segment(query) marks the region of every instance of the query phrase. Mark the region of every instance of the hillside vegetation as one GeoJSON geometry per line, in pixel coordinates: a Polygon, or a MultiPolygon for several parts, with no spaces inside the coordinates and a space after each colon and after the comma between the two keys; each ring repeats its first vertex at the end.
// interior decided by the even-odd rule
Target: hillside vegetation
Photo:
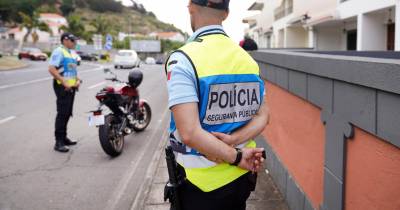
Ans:
{"type": "Polygon", "coordinates": [[[133,33],[139,33],[145,35],[151,32],[158,31],[177,31],[182,32],[171,24],[167,24],[159,21],[153,13],[148,11],[141,5],[132,0],[133,6],[129,7],[123,6],[120,2],[113,0],[0,0],[0,10],[2,22],[11,27],[23,25],[25,27],[33,24],[26,24],[26,22],[35,22],[35,18],[37,18],[39,13],[57,13],[66,17],[69,23],[69,27],[64,29],[72,32],[81,37],[89,41],[94,33],[106,35],[108,33],[116,36],[118,32],[133,33]]]}

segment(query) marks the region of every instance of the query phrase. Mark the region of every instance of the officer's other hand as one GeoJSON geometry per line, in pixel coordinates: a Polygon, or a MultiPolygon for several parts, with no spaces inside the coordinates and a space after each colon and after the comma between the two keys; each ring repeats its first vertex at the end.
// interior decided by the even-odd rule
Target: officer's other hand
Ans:
{"type": "Polygon", "coordinates": [[[226,134],[218,132],[212,132],[213,135],[220,140],[227,144],[231,146],[235,146],[236,142],[236,139],[231,135],[226,134]]]}
{"type": "Polygon", "coordinates": [[[81,83],[80,79],[79,81],[78,79],[74,87],[77,88],[79,88],[81,83]]]}
{"type": "Polygon", "coordinates": [[[63,82],[63,85],[66,91],[68,91],[72,89],[72,88],[67,82],[63,82]]]}
{"type": "Polygon", "coordinates": [[[243,148],[242,151],[242,158],[238,165],[240,168],[254,172],[256,172],[260,170],[264,161],[264,159],[262,156],[262,152],[265,150],[262,148],[243,148]]]}

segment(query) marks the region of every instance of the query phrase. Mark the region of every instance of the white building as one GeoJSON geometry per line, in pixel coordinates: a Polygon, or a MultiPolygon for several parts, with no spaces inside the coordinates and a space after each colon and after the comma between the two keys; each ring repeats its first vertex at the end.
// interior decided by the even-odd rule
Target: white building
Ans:
{"type": "Polygon", "coordinates": [[[400,0],[258,0],[248,9],[261,11],[258,15],[250,17],[244,19],[243,22],[249,23],[249,28],[246,32],[258,43],[260,48],[313,48],[317,50],[374,50],[378,51],[391,50],[400,50],[400,24],[394,24],[400,21],[400,12],[400,0]]]}
{"type": "MultiPolygon", "coordinates": [[[[64,17],[57,14],[51,13],[41,13],[39,19],[42,22],[46,23],[49,27],[51,31],[51,33],[43,31],[41,31],[38,29],[33,29],[32,32],[36,32],[39,38],[38,42],[44,43],[55,42],[59,42],[60,36],[62,32],[61,30],[60,32],[60,27],[69,25],[67,21],[64,17]]],[[[9,39],[13,39],[16,40],[21,41],[27,32],[26,28],[19,29],[21,28],[17,27],[7,31],[7,35],[9,39]]],[[[32,36],[30,34],[27,41],[29,42],[33,42],[32,36]]]]}
{"type": "Polygon", "coordinates": [[[164,40],[168,40],[180,42],[184,42],[185,40],[185,38],[181,33],[177,32],[154,32],[149,34],[150,37],[155,37],[157,39],[164,40]]]}

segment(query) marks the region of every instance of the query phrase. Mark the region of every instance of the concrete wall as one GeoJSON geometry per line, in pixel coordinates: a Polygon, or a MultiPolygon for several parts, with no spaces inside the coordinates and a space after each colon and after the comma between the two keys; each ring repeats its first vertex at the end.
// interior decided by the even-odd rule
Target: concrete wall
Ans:
{"type": "Polygon", "coordinates": [[[318,0],[294,0],[294,11],[295,15],[300,15],[307,14],[313,17],[313,16],[317,16],[324,15],[331,12],[336,8],[337,4],[337,0],[322,0],[324,1],[318,0]]]}
{"type": "Polygon", "coordinates": [[[346,50],[342,47],[345,46],[341,43],[345,42],[343,34],[343,30],[338,27],[318,27],[320,28],[315,28],[316,44],[315,49],[318,50],[346,50]]]}
{"type": "Polygon", "coordinates": [[[287,27],[286,30],[286,48],[304,48],[308,47],[308,32],[302,27],[287,27]]]}
{"type": "Polygon", "coordinates": [[[362,51],[381,51],[386,50],[387,46],[386,47],[387,39],[387,27],[385,23],[386,16],[382,14],[359,14],[358,17],[358,25],[357,50],[362,51]]]}
{"type": "MultiPolygon", "coordinates": [[[[291,175],[291,180],[303,187],[302,189],[309,198],[313,207],[317,207],[322,201],[323,190],[324,143],[323,138],[325,135],[324,126],[320,119],[321,111],[318,107],[312,105],[272,83],[267,81],[266,88],[268,106],[271,113],[269,123],[262,134],[268,139],[268,143],[279,156],[283,164],[287,169],[287,173],[283,174],[280,172],[272,170],[271,173],[277,173],[277,183],[281,189],[287,189],[287,181],[288,175],[291,175]]],[[[282,191],[283,194],[289,194],[294,192],[282,191]]],[[[291,203],[292,209],[297,209],[291,203]]],[[[280,74],[278,77],[284,76],[280,74]]]]}
{"type": "Polygon", "coordinates": [[[362,14],[386,8],[395,5],[397,0],[377,0],[379,1],[373,0],[350,0],[339,4],[337,8],[339,15],[342,19],[346,19],[352,17],[359,15],[357,14],[362,14]]]}
{"type": "Polygon", "coordinates": [[[267,166],[282,193],[286,196],[290,209],[300,210],[307,209],[337,210],[344,209],[376,209],[395,210],[400,209],[400,200],[396,198],[400,193],[400,108],[400,60],[327,55],[311,53],[259,51],[252,53],[253,58],[259,63],[261,75],[266,81],[267,101],[271,114],[270,123],[263,132],[267,153],[267,166]]]}

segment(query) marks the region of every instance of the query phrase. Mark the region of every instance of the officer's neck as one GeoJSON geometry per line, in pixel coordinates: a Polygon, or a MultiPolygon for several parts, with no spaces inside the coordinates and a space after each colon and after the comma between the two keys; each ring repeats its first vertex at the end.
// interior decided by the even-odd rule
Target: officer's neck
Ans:
{"type": "Polygon", "coordinates": [[[222,25],[222,21],[218,20],[208,20],[204,21],[200,20],[195,24],[195,29],[194,27],[195,31],[196,31],[201,28],[204,27],[212,25],[222,25]]]}

